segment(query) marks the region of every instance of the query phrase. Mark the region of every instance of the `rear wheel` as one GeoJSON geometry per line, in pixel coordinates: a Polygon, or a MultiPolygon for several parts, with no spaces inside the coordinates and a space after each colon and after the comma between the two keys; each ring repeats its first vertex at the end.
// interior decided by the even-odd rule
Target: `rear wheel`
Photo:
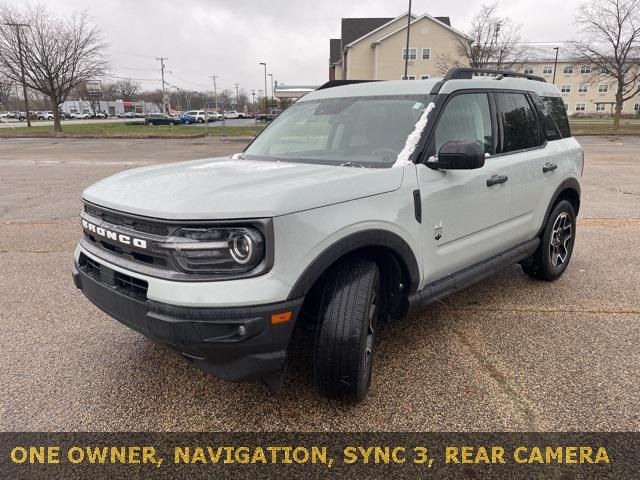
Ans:
{"type": "Polygon", "coordinates": [[[148,124],[148,125],[153,126],[154,124],[154,122],[153,121],[149,121],[148,124]]]}
{"type": "Polygon", "coordinates": [[[196,121],[199,123],[205,123],[204,119],[200,118],[196,121]]]}
{"type": "Polygon", "coordinates": [[[535,254],[521,264],[525,273],[532,277],[550,281],[557,279],[563,274],[567,267],[571,258],[576,235],[576,218],[574,209],[570,202],[562,199],[554,208],[549,216],[541,237],[541,242],[535,254]]]}
{"type": "Polygon", "coordinates": [[[320,301],[318,329],[316,339],[314,361],[315,380],[320,390],[326,397],[352,402],[358,402],[364,399],[368,391],[371,377],[375,339],[381,303],[379,268],[374,261],[362,259],[354,259],[336,267],[328,278],[320,301]]]}

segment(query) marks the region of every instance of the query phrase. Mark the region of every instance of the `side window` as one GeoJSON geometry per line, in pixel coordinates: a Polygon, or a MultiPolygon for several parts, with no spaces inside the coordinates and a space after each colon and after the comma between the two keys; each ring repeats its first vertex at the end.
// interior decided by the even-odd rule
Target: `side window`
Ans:
{"type": "Polygon", "coordinates": [[[447,103],[435,129],[432,153],[436,154],[444,144],[450,141],[476,141],[484,147],[485,153],[494,154],[494,146],[490,108],[487,94],[480,93],[456,95],[447,103]]]}
{"type": "Polygon", "coordinates": [[[542,100],[553,118],[560,131],[563,138],[571,137],[570,129],[565,106],[562,97],[542,97],[542,100]]]}
{"type": "Polygon", "coordinates": [[[521,93],[496,93],[495,97],[498,108],[499,115],[502,121],[503,139],[502,152],[510,152],[539,146],[543,143],[539,131],[537,118],[534,111],[525,94],[521,93]]]}
{"type": "Polygon", "coordinates": [[[561,133],[550,111],[545,103],[541,100],[539,96],[535,94],[531,94],[531,97],[533,100],[541,117],[546,137],[548,141],[563,139],[561,133]]]}

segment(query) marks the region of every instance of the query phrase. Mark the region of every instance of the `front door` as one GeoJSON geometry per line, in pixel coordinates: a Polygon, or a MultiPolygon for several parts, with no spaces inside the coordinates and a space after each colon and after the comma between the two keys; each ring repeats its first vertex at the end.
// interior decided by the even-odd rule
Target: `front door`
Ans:
{"type": "Polygon", "coordinates": [[[483,168],[468,170],[434,170],[419,163],[417,170],[422,206],[422,223],[425,239],[424,284],[436,280],[488,258],[509,248],[512,240],[508,233],[509,207],[511,195],[511,185],[508,180],[511,173],[508,157],[492,157],[496,151],[497,142],[495,113],[487,93],[456,93],[448,99],[438,120],[427,150],[427,156],[436,154],[444,143],[457,140],[476,141],[483,145],[487,157],[483,168]]]}

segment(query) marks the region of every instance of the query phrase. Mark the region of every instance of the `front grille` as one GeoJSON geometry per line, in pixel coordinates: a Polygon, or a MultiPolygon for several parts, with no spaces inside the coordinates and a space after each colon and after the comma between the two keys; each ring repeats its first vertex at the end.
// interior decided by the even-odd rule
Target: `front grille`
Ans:
{"type": "Polygon", "coordinates": [[[148,286],[148,282],[118,272],[114,272],[115,287],[119,290],[123,290],[126,294],[135,298],[146,300],[148,286]]]}
{"type": "Polygon", "coordinates": [[[85,231],[84,233],[86,238],[95,244],[106,250],[125,258],[139,262],[144,263],[162,268],[168,268],[168,262],[167,258],[156,255],[150,255],[131,249],[127,248],[123,244],[122,246],[107,242],[101,238],[91,234],[85,231]]]}
{"type": "Polygon", "coordinates": [[[114,289],[123,294],[140,301],[146,301],[147,297],[148,283],[145,281],[113,270],[87,256],[81,252],[79,259],[79,269],[101,284],[114,289]]]}
{"type": "Polygon", "coordinates": [[[84,267],[84,270],[94,278],[99,278],[100,276],[101,267],[99,263],[81,253],[81,260],[80,264],[81,268],[84,267]]]}
{"type": "MultiPolygon", "coordinates": [[[[137,217],[86,204],[84,208],[88,221],[94,223],[102,225],[107,229],[119,230],[130,236],[139,236],[146,239],[149,246],[153,240],[161,241],[177,228],[151,221],[140,221],[137,217]],[[156,239],[147,237],[146,235],[153,235],[156,239]]],[[[168,257],[149,248],[145,249],[134,248],[130,245],[115,241],[85,229],[84,232],[85,238],[95,245],[103,249],[126,259],[163,269],[171,269],[171,263],[168,257]]]]}
{"type": "Polygon", "coordinates": [[[86,213],[96,218],[102,219],[103,221],[113,225],[126,227],[138,231],[154,235],[165,236],[169,235],[169,229],[167,226],[155,224],[148,222],[142,222],[135,219],[128,218],[124,215],[118,215],[114,213],[105,211],[89,205],[85,205],[84,209],[86,213]]]}

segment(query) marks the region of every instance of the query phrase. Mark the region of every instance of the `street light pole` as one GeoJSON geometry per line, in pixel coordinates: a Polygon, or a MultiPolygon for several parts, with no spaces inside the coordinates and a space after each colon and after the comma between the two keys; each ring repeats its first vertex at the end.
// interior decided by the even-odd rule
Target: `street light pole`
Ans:
{"type": "Polygon", "coordinates": [[[269,102],[273,105],[275,105],[274,100],[274,85],[273,74],[269,73],[268,75],[270,78],[271,82],[271,102],[269,102]]]}
{"type": "Polygon", "coordinates": [[[264,89],[265,109],[265,121],[267,120],[268,110],[268,103],[267,82],[267,64],[264,62],[259,62],[261,63],[259,64],[264,66],[264,89]]]}
{"type": "Polygon", "coordinates": [[[239,106],[239,85],[240,84],[236,83],[233,85],[235,86],[236,94],[236,111],[238,110],[239,106]]]}
{"type": "MultiPolygon", "coordinates": [[[[16,23],[6,23],[5,25],[14,27],[16,31],[19,55],[19,59],[21,70],[21,79],[23,88],[24,106],[25,110],[25,114],[27,118],[27,126],[31,128],[30,114],[29,109],[27,92],[25,76],[25,70],[22,49],[21,30],[24,26],[30,28],[30,25],[26,24],[16,23]]],[[[58,106],[54,106],[54,108],[58,108],[58,106]]]]}
{"type": "Polygon", "coordinates": [[[555,82],[557,66],[558,57],[559,47],[554,47],[555,53],[555,57],[553,73],[553,78],[552,83],[555,84],[555,82]]]}
{"type": "Polygon", "coordinates": [[[218,112],[217,95],[217,88],[216,81],[217,77],[216,75],[212,75],[209,77],[213,80],[214,90],[214,106],[216,113],[218,112]]]}

